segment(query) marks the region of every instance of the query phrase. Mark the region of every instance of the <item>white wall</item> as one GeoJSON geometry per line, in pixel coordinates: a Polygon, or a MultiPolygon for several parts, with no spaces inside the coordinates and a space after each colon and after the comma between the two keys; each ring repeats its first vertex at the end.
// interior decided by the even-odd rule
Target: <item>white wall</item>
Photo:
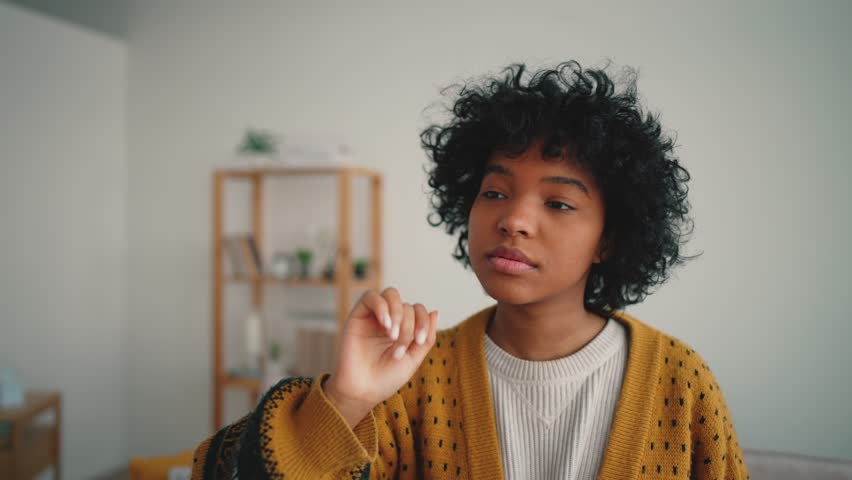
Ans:
{"type": "Polygon", "coordinates": [[[534,64],[574,58],[591,65],[605,57],[641,68],[640,89],[668,127],[677,131],[680,156],[693,174],[692,192],[697,228],[691,250],[706,252],[656,295],[632,311],[650,323],[690,342],[706,357],[724,387],[743,445],[852,459],[852,387],[843,369],[852,362],[849,284],[852,262],[846,248],[852,242],[849,215],[850,108],[850,4],[845,2],[691,2],[622,2],[618,8],[593,2],[431,2],[416,5],[397,2],[243,2],[140,2],[130,22],[128,295],[130,452],[159,454],[193,446],[209,430],[210,358],[210,170],[228,159],[246,126],[263,126],[283,132],[335,132],[351,139],[362,163],[386,173],[386,279],[408,298],[441,310],[444,327],[489,303],[471,273],[463,271],[450,257],[453,241],[426,223],[423,164],[417,133],[426,123],[422,114],[444,85],[521,59],[534,64]]]}
{"type": "Polygon", "coordinates": [[[125,221],[126,169],[125,119],[127,50],[122,43],[0,2],[0,197],[0,366],[16,366],[23,382],[28,388],[61,390],[64,404],[63,441],[64,478],[81,480],[114,468],[126,461],[127,433],[123,367],[124,363],[126,259],[126,228],[125,221]]]}

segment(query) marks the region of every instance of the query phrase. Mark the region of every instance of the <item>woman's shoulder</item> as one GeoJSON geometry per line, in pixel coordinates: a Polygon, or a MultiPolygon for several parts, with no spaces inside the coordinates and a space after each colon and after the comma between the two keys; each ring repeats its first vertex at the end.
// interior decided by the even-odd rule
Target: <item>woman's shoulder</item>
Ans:
{"type": "Polygon", "coordinates": [[[719,391],[719,385],[706,359],[688,342],[660,330],[622,311],[614,311],[611,316],[627,327],[630,338],[631,360],[636,361],[640,355],[647,361],[657,365],[658,376],[657,380],[659,385],[667,385],[678,390],[685,389],[687,394],[693,393],[702,399],[719,391]]]}
{"type": "MultiPolygon", "coordinates": [[[[648,432],[650,449],[654,450],[654,444],[663,445],[664,453],[672,442],[676,446],[674,432],[686,425],[692,440],[691,444],[681,443],[681,451],[686,452],[691,445],[692,471],[699,478],[729,478],[724,472],[745,472],[741,453],[732,418],[721,389],[714,374],[705,358],[695,350],[691,344],[648,325],[622,312],[618,312],[612,316],[623,323],[631,334],[629,357],[624,386],[632,394],[622,396],[633,400],[636,411],[647,411],[650,426],[648,432]]],[[[745,474],[734,478],[745,478],[745,474]]]]}

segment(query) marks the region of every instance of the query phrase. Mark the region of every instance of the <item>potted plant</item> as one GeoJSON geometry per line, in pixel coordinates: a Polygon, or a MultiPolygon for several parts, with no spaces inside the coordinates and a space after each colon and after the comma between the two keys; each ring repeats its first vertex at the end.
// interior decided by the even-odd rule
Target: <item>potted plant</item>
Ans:
{"type": "Polygon", "coordinates": [[[353,272],[355,277],[359,279],[364,279],[367,275],[368,264],[369,264],[368,260],[364,258],[358,258],[353,263],[353,272]]]}
{"type": "Polygon", "coordinates": [[[299,262],[300,268],[300,273],[303,278],[309,277],[311,263],[313,258],[313,254],[312,250],[306,248],[302,248],[296,251],[296,256],[299,262]]]}
{"type": "Polygon", "coordinates": [[[255,159],[258,164],[263,163],[264,158],[272,159],[277,152],[277,140],[275,136],[270,133],[257,130],[249,129],[246,134],[239,148],[239,152],[244,155],[250,156],[255,159]]]}
{"type": "Polygon", "coordinates": [[[281,353],[280,344],[274,341],[272,341],[270,345],[270,349],[269,354],[270,363],[274,364],[279,362],[281,353]]]}

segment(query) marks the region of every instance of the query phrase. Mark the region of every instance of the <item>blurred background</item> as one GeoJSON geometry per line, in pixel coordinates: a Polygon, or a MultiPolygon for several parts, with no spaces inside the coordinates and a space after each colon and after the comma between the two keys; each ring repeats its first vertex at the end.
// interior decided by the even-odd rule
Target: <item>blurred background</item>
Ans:
{"type": "MultiPolygon", "coordinates": [[[[4,397],[20,392],[58,392],[61,406],[61,471],[67,480],[126,475],[129,460],[185,453],[213,431],[214,307],[221,295],[224,369],[239,366],[252,347],[252,295],[263,290],[261,350],[268,364],[273,336],[285,370],[291,370],[299,354],[296,325],[312,321],[334,325],[338,302],[334,285],[241,281],[216,283],[215,250],[215,218],[224,218],[221,232],[231,236],[252,230],[251,183],[228,180],[220,217],[215,216],[214,171],[352,163],[381,177],[379,250],[370,237],[373,213],[368,183],[352,184],[351,261],[364,258],[382,284],[397,286],[405,297],[441,311],[441,328],[450,327],[491,302],[472,275],[450,257],[455,241],[427,224],[428,201],[419,131],[440,117],[441,88],[521,60],[534,67],[576,58],[583,66],[636,66],[644,102],[677,137],[678,155],[693,176],[690,192],[696,227],[688,252],[703,252],[650,298],[627,311],[692,345],[706,359],[723,387],[742,446],[762,450],[852,461],[852,291],[852,214],[852,119],[851,3],[847,1],[586,2],[562,1],[297,2],[293,1],[0,1],[0,365],[4,397]],[[267,132],[278,145],[274,155],[239,150],[252,128],[267,132]]],[[[338,182],[334,178],[270,179],[264,188],[260,264],[265,273],[282,257],[281,277],[292,278],[300,248],[313,250],[310,278],[320,278],[329,246],[338,240],[338,182]]],[[[224,388],[224,421],[232,421],[250,409],[254,396],[239,388],[224,388]]],[[[11,446],[10,417],[0,424],[0,451],[11,446]]],[[[236,253],[225,267],[241,269],[236,253]]]]}

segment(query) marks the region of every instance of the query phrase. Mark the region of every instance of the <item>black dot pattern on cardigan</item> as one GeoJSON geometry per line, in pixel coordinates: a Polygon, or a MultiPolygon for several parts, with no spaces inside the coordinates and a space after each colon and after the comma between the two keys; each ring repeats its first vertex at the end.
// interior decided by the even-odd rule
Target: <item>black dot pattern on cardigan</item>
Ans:
{"type": "Polygon", "coordinates": [[[450,388],[457,374],[451,351],[456,345],[454,339],[447,339],[453,330],[439,332],[435,345],[422,364],[414,382],[408,382],[399,394],[388,399],[386,408],[375,410],[377,425],[385,425],[378,433],[380,439],[394,438],[393,448],[388,441],[379,444],[379,456],[383,461],[373,463],[372,478],[448,478],[467,479],[467,471],[456,452],[464,442],[459,401],[455,396],[440,393],[446,391],[455,392],[450,388]]]}
{"type": "Polygon", "coordinates": [[[689,345],[670,337],[665,337],[662,355],[661,375],[658,379],[658,385],[664,385],[663,379],[668,379],[662,398],[655,405],[652,415],[656,428],[649,429],[649,441],[641,463],[640,473],[643,478],[748,478],[747,474],[739,475],[745,468],[728,409],[721,395],[721,390],[714,376],[705,362],[689,345]],[[729,446],[733,446],[734,458],[728,458],[729,446]]]}

